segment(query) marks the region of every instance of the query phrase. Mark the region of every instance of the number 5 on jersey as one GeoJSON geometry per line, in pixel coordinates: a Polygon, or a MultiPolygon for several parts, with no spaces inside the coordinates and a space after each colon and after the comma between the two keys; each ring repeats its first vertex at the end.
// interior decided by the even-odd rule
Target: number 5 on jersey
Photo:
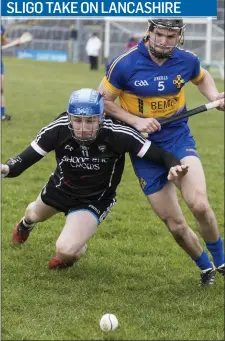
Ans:
{"type": "Polygon", "coordinates": [[[159,81],[158,84],[158,91],[163,91],[165,88],[164,81],[159,81]]]}

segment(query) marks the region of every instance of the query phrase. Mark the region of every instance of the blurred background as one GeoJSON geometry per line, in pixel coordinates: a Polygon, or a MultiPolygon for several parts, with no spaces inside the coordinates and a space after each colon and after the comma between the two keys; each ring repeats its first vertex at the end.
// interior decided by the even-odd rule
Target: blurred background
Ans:
{"type": "MultiPolygon", "coordinates": [[[[144,36],[147,26],[147,17],[143,18],[125,17],[98,18],[60,19],[30,19],[28,20],[23,18],[13,19],[2,19],[2,23],[5,27],[7,37],[13,39],[19,37],[23,33],[27,31],[33,34],[33,40],[19,48],[15,47],[3,51],[5,56],[15,56],[19,58],[45,60],[63,62],[69,61],[75,63],[88,63],[88,57],[86,53],[85,48],[87,41],[92,34],[97,32],[98,36],[102,42],[102,47],[99,54],[99,64],[105,64],[113,58],[134,45],[144,36]]],[[[217,19],[207,18],[187,18],[184,20],[187,25],[185,33],[185,41],[184,48],[196,53],[200,58],[203,66],[210,69],[214,76],[219,78],[224,79],[224,0],[218,0],[218,12],[217,19]]]]}

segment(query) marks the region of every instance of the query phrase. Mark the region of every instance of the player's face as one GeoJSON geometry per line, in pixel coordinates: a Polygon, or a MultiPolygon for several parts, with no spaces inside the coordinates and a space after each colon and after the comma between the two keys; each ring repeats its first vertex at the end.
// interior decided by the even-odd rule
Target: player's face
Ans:
{"type": "Polygon", "coordinates": [[[89,116],[87,117],[83,116],[79,116],[71,117],[71,124],[75,135],[78,139],[91,140],[96,137],[97,133],[99,129],[100,119],[99,115],[95,115],[97,116],[89,116]]]}
{"type": "Polygon", "coordinates": [[[163,55],[165,55],[165,58],[170,54],[174,47],[178,45],[179,40],[180,30],[174,29],[161,28],[155,27],[151,33],[150,31],[150,42],[151,46],[155,51],[157,56],[157,53],[163,55]]]}

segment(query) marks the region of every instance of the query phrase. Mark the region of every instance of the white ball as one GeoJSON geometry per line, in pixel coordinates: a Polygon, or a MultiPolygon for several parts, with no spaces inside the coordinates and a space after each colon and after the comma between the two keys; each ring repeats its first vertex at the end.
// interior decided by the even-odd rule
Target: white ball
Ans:
{"type": "Polygon", "coordinates": [[[103,315],[100,321],[100,326],[101,330],[105,332],[114,331],[118,326],[118,322],[117,317],[113,314],[108,313],[108,314],[103,315]]]}

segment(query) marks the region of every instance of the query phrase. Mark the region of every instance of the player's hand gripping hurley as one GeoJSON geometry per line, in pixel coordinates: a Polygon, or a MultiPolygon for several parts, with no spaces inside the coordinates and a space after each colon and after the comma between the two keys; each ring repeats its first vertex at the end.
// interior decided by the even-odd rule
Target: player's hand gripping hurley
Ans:
{"type": "MultiPolygon", "coordinates": [[[[160,122],[161,126],[165,125],[165,124],[179,120],[183,118],[186,118],[200,113],[203,112],[216,108],[220,106],[220,101],[222,100],[215,100],[217,101],[210,102],[206,104],[200,106],[190,110],[180,115],[175,116],[167,118],[168,119],[163,120],[160,122]]],[[[149,136],[148,135],[148,133],[145,133],[145,132],[141,134],[145,137],[149,136]]]]}

